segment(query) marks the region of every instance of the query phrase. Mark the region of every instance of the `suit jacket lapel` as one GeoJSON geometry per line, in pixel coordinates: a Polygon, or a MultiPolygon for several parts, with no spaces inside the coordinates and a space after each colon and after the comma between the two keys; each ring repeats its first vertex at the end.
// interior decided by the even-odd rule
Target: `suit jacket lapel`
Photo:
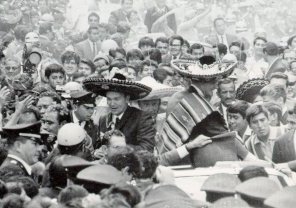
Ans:
{"type": "Polygon", "coordinates": [[[128,106],[119,122],[116,127],[116,128],[120,130],[124,125],[130,118],[132,113],[131,109],[132,108],[128,106]]]}
{"type": "Polygon", "coordinates": [[[295,152],[294,138],[295,130],[291,133],[291,136],[289,136],[287,144],[288,144],[287,151],[289,151],[288,154],[289,155],[293,158],[294,158],[296,157],[295,152]]]}

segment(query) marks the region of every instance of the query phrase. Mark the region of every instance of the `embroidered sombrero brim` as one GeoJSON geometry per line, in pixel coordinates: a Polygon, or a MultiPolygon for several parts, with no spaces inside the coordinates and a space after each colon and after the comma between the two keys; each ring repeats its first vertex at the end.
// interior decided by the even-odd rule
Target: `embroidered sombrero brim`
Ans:
{"type": "Polygon", "coordinates": [[[260,90],[264,87],[269,84],[269,81],[264,79],[258,78],[254,78],[256,79],[251,79],[244,82],[238,87],[236,95],[236,99],[241,100],[247,101],[248,102],[253,103],[255,97],[260,94],[260,90]]]}
{"type": "Polygon", "coordinates": [[[202,65],[197,61],[179,59],[181,60],[172,60],[171,62],[171,66],[181,75],[188,78],[194,79],[209,80],[223,78],[229,76],[235,68],[237,63],[227,64],[223,64],[214,63],[210,65],[206,65],[206,64],[202,65]]]}
{"type": "Polygon", "coordinates": [[[180,86],[172,87],[159,83],[153,78],[151,77],[146,77],[137,83],[139,83],[145,85],[151,88],[152,89],[148,96],[138,100],[152,100],[159,99],[172,96],[174,94],[177,92],[184,90],[184,88],[180,86]]]}
{"type": "Polygon", "coordinates": [[[89,91],[105,97],[107,92],[111,91],[124,93],[130,96],[130,100],[135,100],[140,99],[145,97],[151,92],[151,88],[145,85],[138,83],[124,80],[112,79],[108,79],[92,77],[93,78],[88,78],[83,81],[83,85],[85,89],[89,91]]]}

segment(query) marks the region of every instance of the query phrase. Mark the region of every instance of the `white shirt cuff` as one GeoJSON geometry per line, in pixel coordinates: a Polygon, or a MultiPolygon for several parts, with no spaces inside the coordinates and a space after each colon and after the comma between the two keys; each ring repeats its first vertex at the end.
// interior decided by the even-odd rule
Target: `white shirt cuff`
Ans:
{"type": "Polygon", "coordinates": [[[189,153],[186,148],[185,145],[182,145],[182,146],[176,149],[178,153],[178,154],[181,159],[187,156],[188,154],[189,156],[189,153]]]}

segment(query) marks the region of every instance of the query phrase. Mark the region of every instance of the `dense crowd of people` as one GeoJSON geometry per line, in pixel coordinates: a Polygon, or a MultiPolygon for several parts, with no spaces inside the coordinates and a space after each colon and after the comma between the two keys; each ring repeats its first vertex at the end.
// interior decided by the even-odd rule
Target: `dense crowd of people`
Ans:
{"type": "Polygon", "coordinates": [[[112,207],[116,208],[217,207],[294,207],[296,190],[295,186],[280,187],[268,174],[264,167],[269,166],[293,179],[296,169],[296,39],[295,16],[291,8],[296,6],[294,1],[200,0],[157,0],[153,1],[113,0],[1,0],[0,5],[0,136],[0,208],[71,208],[112,207]],[[206,194],[206,199],[193,199],[174,183],[174,173],[168,166],[189,165],[194,168],[211,167],[222,161],[248,161],[250,165],[241,169],[238,176],[228,173],[213,174],[206,179],[201,188],[206,194]]]}

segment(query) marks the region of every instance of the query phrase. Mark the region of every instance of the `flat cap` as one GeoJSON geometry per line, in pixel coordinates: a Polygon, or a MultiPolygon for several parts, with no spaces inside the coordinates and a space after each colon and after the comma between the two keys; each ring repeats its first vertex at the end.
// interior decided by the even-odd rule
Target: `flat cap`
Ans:
{"type": "Polygon", "coordinates": [[[112,166],[108,165],[95,165],[86,168],[80,171],[77,175],[77,179],[84,181],[110,185],[116,184],[124,180],[124,177],[122,173],[112,166]]]}
{"type": "Polygon", "coordinates": [[[269,196],[264,202],[264,204],[270,207],[275,208],[282,208],[295,207],[296,203],[296,186],[288,186],[290,187],[286,187],[279,191],[269,196]]]}
{"type": "Polygon", "coordinates": [[[240,181],[236,175],[229,174],[225,173],[219,173],[209,176],[207,179],[203,184],[201,188],[201,191],[211,192],[218,193],[234,194],[235,192],[235,188],[240,182],[240,181]]]}
{"type": "Polygon", "coordinates": [[[252,198],[260,200],[264,200],[270,196],[274,193],[280,190],[280,188],[278,184],[274,181],[273,180],[266,177],[256,177],[251,179],[250,179],[240,184],[236,187],[236,192],[242,195],[252,198]]]}
{"type": "Polygon", "coordinates": [[[71,98],[73,99],[73,103],[76,104],[80,105],[82,104],[87,105],[91,107],[95,107],[95,104],[96,96],[92,93],[85,91],[78,91],[76,92],[70,93],[71,98]]]}
{"type": "Polygon", "coordinates": [[[192,208],[196,207],[196,205],[194,201],[182,190],[176,186],[174,185],[160,185],[148,192],[148,193],[145,197],[145,207],[148,208],[155,208],[164,207],[177,208],[184,207],[188,208],[192,208]]]}
{"type": "Polygon", "coordinates": [[[3,128],[3,134],[7,136],[9,138],[7,139],[13,140],[17,138],[19,136],[21,136],[34,141],[41,144],[42,142],[40,132],[41,122],[34,122],[36,123],[25,124],[27,123],[21,124],[17,124],[12,126],[6,127],[3,128]]]}
{"type": "Polygon", "coordinates": [[[216,201],[212,204],[211,208],[250,208],[250,207],[247,202],[239,198],[229,197],[224,197],[226,198],[222,198],[216,201]]]}

